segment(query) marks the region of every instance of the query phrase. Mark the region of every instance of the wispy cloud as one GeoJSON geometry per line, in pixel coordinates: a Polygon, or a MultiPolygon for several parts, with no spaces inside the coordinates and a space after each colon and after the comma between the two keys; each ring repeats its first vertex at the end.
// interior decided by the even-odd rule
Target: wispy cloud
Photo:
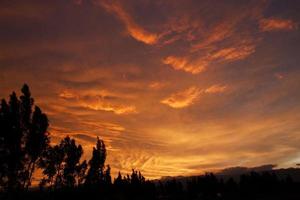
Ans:
{"type": "Polygon", "coordinates": [[[216,93],[222,93],[226,91],[227,87],[226,85],[213,85],[204,90],[205,93],[213,94],[216,93]]]}
{"type": "Polygon", "coordinates": [[[192,46],[191,49],[192,52],[197,51],[200,49],[212,47],[210,46],[213,45],[218,42],[220,42],[229,37],[233,35],[236,23],[232,23],[236,21],[234,20],[235,21],[231,22],[226,21],[216,25],[209,31],[209,34],[205,35],[204,39],[201,39],[200,42],[196,42],[191,45],[192,46]]]}
{"type": "Polygon", "coordinates": [[[115,105],[98,100],[97,102],[93,103],[89,102],[89,103],[84,102],[80,105],[83,107],[98,111],[110,111],[115,113],[116,114],[125,114],[136,113],[137,111],[135,106],[116,105],[115,105]]]}
{"type": "Polygon", "coordinates": [[[187,89],[186,90],[175,93],[166,98],[162,100],[161,99],[161,103],[165,104],[173,108],[183,108],[191,105],[196,101],[200,94],[200,90],[196,87],[191,87],[187,89]]]}
{"type": "Polygon", "coordinates": [[[253,43],[248,43],[244,44],[239,44],[224,48],[220,48],[216,50],[209,52],[209,50],[205,56],[201,56],[194,58],[190,56],[182,57],[170,56],[166,57],[163,61],[163,63],[170,66],[174,69],[176,70],[180,70],[193,74],[198,74],[204,72],[212,63],[216,63],[223,64],[227,62],[231,62],[244,59],[249,56],[255,52],[255,44],[253,43]]]}
{"type": "Polygon", "coordinates": [[[120,2],[113,0],[109,0],[111,1],[100,1],[100,5],[102,5],[107,11],[112,13],[120,19],[125,26],[129,34],[135,39],[141,42],[148,44],[154,44],[156,43],[158,39],[158,35],[154,33],[151,33],[146,30],[135,22],[132,16],[127,12],[125,10],[122,6],[120,2]]]}
{"type": "MultiPolygon", "coordinates": [[[[244,21],[248,20],[256,23],[260,17],[264,4],[259,4],[244,12],[236,10],[233,13],[220,11],[219,13],[221,20],[217,20],[212,23],[204,20],[198,20],[201,22],[193,23],[193,17],[199,17],[194,13],[190,16],[185,18],[183,25],[179,26],[182,29],[173,29],[171,36],[168,40],[174,42],[179,41],[185,45],[180,50],[184,53],[171,55],[165,57],[162,62],[176,70],[181,70],[193,74],[198,74],[203,72],[211,66],[216,64],[221,65],[227,63],[245,59],[256,51],[256,47],[260,41],[260,37],[251,33],[253,30],[248,24],[244,25],[244,21]],[[237,15],[241,16],[238,18],[235,16],[237,15]]],[[[208,16],[202,16],[203,19],[208,16]]]]}
{"type": "Polygon", "coordinates": [[[208,63],[204,60],[201,61],[196,63],[189,60],[188,58],[184,57],[169,56],[164,59],[163,58],[163,63],[167,65],[170,65],[173,69],[178,70],[182,70],[193,74],[197,74],[202,72],[205,71],[207,64],[208,63]]]}
{"type": "Polygon", "coordinates": [[[62,91],[59,95],[60,98],[69,99],[73,99],[78,97],[78,96],[74,94],[74,93],[67,90],[63,90],[65,91],[62,91]]]}
{"type": "Polygon", "coordinates": [[[68,100],[75,100],[75,106],[79,106],[85,108],[86,108],[97,111],[105,111],[112,112],[116,114],[126,114],[137,113],[136,107],[132,105],[126,105],[116,102],[115,104],[112,100],[118,97],[110,96],[110,92],[104,91],[86,91],[82,93],[84,94],[78,94],[67,90],[63,90],[59,95],[59,97],[68,100]]]}
{"type": "Polygon", "coordinates": [[[164,82],[160,82],[156,81],[151,83],[147,86],[151,89],[156,90],[157,90],[161,89],[167,85],[168,84],[164,82]]]}
{"type": "Polygon", "coordinates": [[[250,55],[255,52],[255,45],[253,44],[249,44],[251,45],[242,45],[235,47],[235,46],[222,49],[219,50],[213,53],[206,58],[208,62],[215,61],[215,60],[226,61],[232,61],[244,59],[250,55]]]}
{"type": "Polygon", "coordinates": [[[259,21],[259,24],[260,30],[265,32],[272,31],[278,31],[283,30],[287,31],[294,30],[298,28],[298,24],[295,22],[289,19],[271,18],[264,18],[259,21]]]}

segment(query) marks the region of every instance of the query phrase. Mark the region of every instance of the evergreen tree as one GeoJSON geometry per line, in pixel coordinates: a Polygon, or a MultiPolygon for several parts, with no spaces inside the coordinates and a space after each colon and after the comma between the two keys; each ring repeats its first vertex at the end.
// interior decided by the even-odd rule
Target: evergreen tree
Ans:
{"type": "Polygon", "coordinates": [[[74,187],[78,181],[77,182],[78,176],[77,170],[82,171],[78,169],[81,165],[80,163],[80,159],[83,153],[83,151],[81,145],[77,146],[74,139],[69,139],[71,138],[67,136],[62,142],[61,144],[65,154],[65,158],[64,163],[65,161],[63,172],[63,185],[69,187],[74,187]]]}
{"type": "Polygon", "coordinates": [[[97,139],[96,147],[93,148],[93,152],[91,160],[89,162],[89,167],[85,183],[87,185],[99,186],[100,185],[104,182],[104,169],[106,157],[106,150],[104,142],[98,138],[97,139]]]}
{"type": "Polygon", "coordinates": [[[111,175],[111,170],[110,165],[107,165],[104,175],[104,180],[106,185],[111,185],[112,184],[111,175]]]}
{"type": "Polygon", "coordinates": [[[0,185],[7,190],[23,189],[30,186],[32,175],[34,171],[36,162],[48,145],[49,140],[47,131],[48,125],[48,120],[46,115],[36,105],[34,113],[32,113],[32,108],[34,100],[31,96],[28,85],[24,84],[22,88],[22,94],[19,99],[14,91],[10,96],[8,105],[5,100],[1,100],[0,119],[0,150],[1,154],[0,159],[1,162],[0,167],[0,174],[1,176],[0,185]]]}
{"type": "Polygon", "coordinates": [[[64,154],[63,150],[60,145],[56,145],[52,147],[50,146],[44,153],[41,160],[39,162],[39,166],[42,170],[43,168],[43,174],[47,177],[45,177],[41,180],[40,185],[41,186],[49,185],[51,189],[54,185],[56,187],[59,185],[60,181],[59,182],[62,172],[61,173],[63,164],[64,154]]]}
{"type": "Polygon", "coordinates": [[[80,163],[80,159],[83,153],[83,150],[80,144],[77,147],[75,140],[68,136],[62,140],[59,145],[55,145],[54,147],[50,147],[44,155],[41,161],[39,166],[43,169],[43,173],[46,177],[41,181],[40,185],[42,186],[49,185],[50,187],[54,186],[54,188],[67,187],[73,188],[80,183],[82,183],[86,168],[86,160],[80,163]]]}
{"type": "Polygon", "coordinates": [[[26,187],[27,189],[30,185],[32,177],[35,167],[37,161],[42,154],[46,149],[49,144],[49,140],[48,136],[47,129],[49,125],[47,116],[43,113],[42,112],[40,108],[36,106],[33,114],[32,119],[31,125],[27,136],[26,145],[26,152],[28,156],[28,175],[26,187]]]}

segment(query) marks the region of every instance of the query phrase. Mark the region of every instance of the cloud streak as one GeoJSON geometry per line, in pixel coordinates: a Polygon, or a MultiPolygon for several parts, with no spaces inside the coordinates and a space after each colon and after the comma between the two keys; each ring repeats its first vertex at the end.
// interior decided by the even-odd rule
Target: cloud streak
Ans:
{"type": "Polygon", "coordinates": [[[173,94],[166,98],[162,100],[161,101],[162,104],[165,104],[173,108],[183,108],[192,105],[198,98],[200,94],[200,90],[196,87],[191,87],[187,89],[173,94]]]}
{"type": "Polygon", "coordinates": [[[259,26],[261,31],[265,32],[274,31],[289,31],[294,30],[298,28],[298,24],[297,23],[293,21],[288,19],[272,18],[264,18],[259,21],[259,26]]]}
{"type": "Polygon", "coordinates": [[[151,33],[147,31],[136,23],[132,17],[129,13],[125,11],[120,2],[113,0],[109,0],[111,1],[100,1],[100,5],[108,11],[115,15],[121,22],[125,25],[126,29],[130,35],[132,37],[138,41],[151,45],[156,43],[158,39],[158,35],[154,33],[151,33]]]}
{"type": "Polygon", "coordinates": [[[112,112],[119,115],[124,114],[128,114],[137,113],[136,107],[132,105],[125,105],[118,103],[114,103],[109,99],[119,98],[117,97],[109,96],[110,94],[109,92],[103,91],[102,92],[98,91],[93,91],[95,92],[88,91],[88,93],[84,94],[80,94],[80,95],[70,91],[65,90],[59,94],[59,97],[67,100],[71,100],[75,101],[75,105],[85,108],[97,111],[103,111],[112,112]]]}

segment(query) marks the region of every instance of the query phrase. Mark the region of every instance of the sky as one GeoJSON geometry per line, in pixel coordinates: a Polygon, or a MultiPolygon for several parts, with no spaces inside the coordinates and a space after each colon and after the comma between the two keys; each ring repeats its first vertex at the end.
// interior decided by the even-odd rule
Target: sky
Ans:
{"type": "Polygon", "coordinates": [[[141,170],[145,177],[151,179],[167,176],[193,175],[235,166],[252,167],[267,164],[274,164],[280,167],[292,167],[300,162],[300,23],[300,1],[290,0],[177,0],[26,0],[1,0],[0,8],[0,97],[7,98],[12,91],[16,91],[20,96],[20,89],[24,83],[29,84],[36,104],[47,114],[50,122],[49,130],[53,145],[66,136],[70,136],[84,147],[84,159],[89,159],[97,136],[104,140],[108,151],[107,164],[111,165],[113,175],[118,172],[129,173],[132,168],[141,170]]]}

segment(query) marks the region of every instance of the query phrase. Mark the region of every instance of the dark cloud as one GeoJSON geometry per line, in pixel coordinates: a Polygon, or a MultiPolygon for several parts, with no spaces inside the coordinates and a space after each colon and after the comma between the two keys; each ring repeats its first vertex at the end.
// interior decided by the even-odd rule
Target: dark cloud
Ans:
{"type": "Polygon", "coordinates": [[[243,174],[254,171],[254,172],[258,172],[269,171],[273,170],[277,165],[269,164],[267,165],[265,165],[253,167],[235,167],[227,168],[222,170],[217,174],[226,175],[234,175],[243,174]]]}

